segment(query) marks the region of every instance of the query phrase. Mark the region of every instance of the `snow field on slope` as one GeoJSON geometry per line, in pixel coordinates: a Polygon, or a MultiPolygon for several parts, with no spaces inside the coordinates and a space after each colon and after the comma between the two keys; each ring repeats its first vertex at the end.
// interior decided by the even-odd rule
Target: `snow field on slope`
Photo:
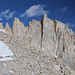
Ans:
{"type": "Polygon", "coordinates": [[[0,61],[13,60],[13,58],[7,56],[13,56],[13,52],[12,54],[11,50],[9,50],[9,48],[6,44],[1,41],[0,42],[0,58],[1,56],[0,61]]]}

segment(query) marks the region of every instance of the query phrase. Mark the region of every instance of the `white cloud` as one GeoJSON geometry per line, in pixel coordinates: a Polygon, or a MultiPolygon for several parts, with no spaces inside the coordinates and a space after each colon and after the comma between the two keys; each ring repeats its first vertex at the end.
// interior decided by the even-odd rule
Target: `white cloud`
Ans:
{"type": "Polygon", "coordinates": [[[58,10],[62,12],[62,13],[66,11],[67,9],[68,8],[64,7],[61,9],[58,10]]]}
{"type": "Polygon", "coordinates": [[[9,8],[8,10],[4,10],[6,11],[0,13],[0,17],[4,16],[5,15],[10,12],[9,8]]]}
{"type": "Polygon", "coordinates": [[[70,27],[75,27],[75,24],[67,23],[65,24],[68,25],[70,27]]]}
{"type": "Polygon", "coordinates": [[[13,18],[13,16],[15,12],[15,11],[12,12],[7,15],[4,15],[4,16],[8,21],[9,18],[13,18]]]}
{"type": "Polygon", "coordinates": [[[13,18],[13,16],[15,13],[15,11],[10,12],[10,9],[9,9],[5,10],[5,11],[0,13],[0,17],[2,18],[3,17],[7,19],[7,20],[11,18],[13,18]]]}
{"type": "Polygon", "coordinates": [[[22,17],[26,17],[24,16],[28,17],[39,16],[44,14],[48,14],[49,11],[44,10],[45,6],[46,5],[34,5],[30,7],[30,8],[25,11],[25,13],[23,13],[19,16],[22,17]]]}

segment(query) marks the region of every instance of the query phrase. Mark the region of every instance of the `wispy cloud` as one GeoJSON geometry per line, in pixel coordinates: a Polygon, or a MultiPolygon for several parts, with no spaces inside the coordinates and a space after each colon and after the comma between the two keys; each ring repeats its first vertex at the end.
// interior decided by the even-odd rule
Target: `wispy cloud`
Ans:
{"type": "Polygon", "coordinates": [[[62,7],[64,8],[57,10],[61,12],[62,12],[62,13],[66,11],[68,9],[66,7],[62,7]]]}
{"type": "Polygon", "coordinates": [[[0,18],[0,22],[1,21],[4,19],[0,18]]]}
{"type": "Polygon", "coordinates": [[[4,16],[7,20],[14,17],[13,16],[15,12],[15,11],[12,12],[7,15],[4,15],[4,16]]]}
{"type": "Polygon", "coordinates": [[[5,18],[8,20],[8,19],[13,18],[13,16],[15,13],[15,11],[10,12],[10,9],[8,9],[0,13],[0,18],[4,17],[5,18]]]}
{"type": "Polygon", "coordinates": [[[5,15],[10,12],[9,8],[8,10],[4,10],[6,11],[0,13],[0,17],[4,16],[5,15]]]}
{"type": "Polygon", "coordinates": [[[39,16],[44,14],[48,14],[49,11],[48,11],[44,9],[45,7],[45,5],[34,5],[32,6],[19,16],[22,17],[26,17],[24,16],[28,17],[39,16]]]}
{"type": "Polygon", "coordinates": [[[62,13],[66,12],[67,10],[67,8],[65,7],[58,9],[58,11],[52,14],[56,14],[61,12],[62,13]]]}
{"type": "Polygon", "coordinates": [[[69,23],[64,23],[70,27],[75,27],[75,24],[71,23],[73,24],[69,23]]]}

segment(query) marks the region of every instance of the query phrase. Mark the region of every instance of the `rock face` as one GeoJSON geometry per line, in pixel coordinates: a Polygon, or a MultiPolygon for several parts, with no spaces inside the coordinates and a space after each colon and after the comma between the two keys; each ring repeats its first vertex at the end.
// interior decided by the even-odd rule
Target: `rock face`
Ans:
{"type": "Polygon", "coordinates": [[[54,21],[48,18],[46,14],[45,13],[41,21],[32,20],[29,24],[29,26],[25,27],[23,23],[17,18],[14,19],[13,25],[12,29],[10,28],[8,23],[6,23],[6,27],[4,29],[3,27],[1,22],[0,25],[0,29],[3,29],[8,33],[1,32],[0,30],[0,40],[7,44],[12,51],[14,55],[15,60],[9,61],[5,61],[6,66],[2,67],[3,62],[0,62],[1,67],[0,68],[1,69],[0,72],[1,75],[33,75],[65,75],[75,75],[75,43],[75,36],[74,32],[70,29],[63,23],[59,21],[55,20],[54,21]]]}
{"type": "Polygon", "coordinates": [[[11,30],[8,23],[6,23],[6,27],[3,29],[11,36],[12,35],[11,30]]]}
{"type": "Polygon", "coordinates": [[[29,32],[28,30],[29,34],[29,43],[31,48],[40,49],[41,49],[41,22],[35,20],[31,20],[33,21],[29,23],[29,32]]]}
{"type": "Polygon", "coordinates": [[[48,18],[46,14],[45,14],[42,20],[42,50],[48,50],[52,52],[56,49],[56,38],[55,29],[55,25],[54,21],[48,18]]]}
{"type": "Polygon", "coordinates": [[[20,21],[18,18],[15,18],[13,23],[12,32],[12,33],[14,37],[20,40],[23,38],[24,30],[24,24],[21,22],[20,21]]]}

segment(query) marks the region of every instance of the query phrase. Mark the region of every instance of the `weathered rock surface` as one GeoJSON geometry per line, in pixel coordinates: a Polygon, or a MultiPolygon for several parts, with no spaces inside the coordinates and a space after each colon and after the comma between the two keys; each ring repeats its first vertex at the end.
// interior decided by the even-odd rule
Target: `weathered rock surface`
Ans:
{"type": "Polygon", "coordinates": [[[13,37],[18,38],[16,39],[21,40],[23,38],[24,30],[24,24],[21,22],[20,21],[18,18],[15,18],[13,24],[13,26],[11,30],[13,35],[13,37]]]}
{"type": "Polygon", "coordinates": [[[61,22],[56,20],[54,21],[48,18],[46,14],[45,13],[41,21],[32,20],[29,24],[29,26],[25,27],[23,23],[17,18],[15,18],[13,23],[13,27],[11,30],[8,23],[6,23],[6,27],[4,29],[1,22],[0,25],[0,29],[3,29],[7,32],[5,33],[1,31],[0,32],[0,41],[2,41],[9,46],[10,50],[12,51],[14,55],[13,58],[16,60],[8,61],[0,61],[0,75],[75,75],[75,43],[75,36],[74,32],[70,29],[65,24],[61,22]]]}
{"type": "Polygon", "coordinates": [[[34,20],[32,20],[29,24],[29,32],[28,30],[29,34],[29,43],[31,48],[40,49],[41,49],[41,22],[34,20]]]}
{"type": "Polygon", "coordinates": [[[10,35],[8,36],[12,36],[11,29],[8,23],[6,23],[6,27],[3,29],[10,35]]]}

